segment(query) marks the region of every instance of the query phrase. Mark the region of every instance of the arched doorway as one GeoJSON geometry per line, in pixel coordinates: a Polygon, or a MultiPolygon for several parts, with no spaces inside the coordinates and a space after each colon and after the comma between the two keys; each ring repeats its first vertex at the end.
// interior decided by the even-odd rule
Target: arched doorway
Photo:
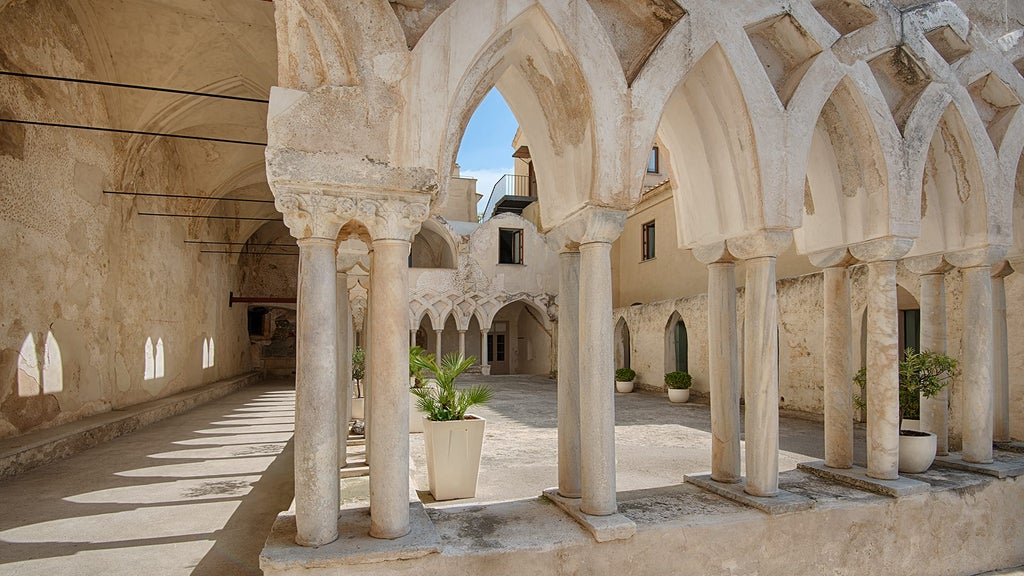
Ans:
{"type": "Polygon", "coordinates": [[[667,323],[665,330],[665,372],[680,371],[688,371],[688,337],[686,327],[678,312],[674,312],[667,323]]]}
{"type": "Polygon", "coordinates": [[[550,325],[545,314],[530,303],[523,301],[516,301],[505,305],[495,315],[491,323],[491,330],[488,336],[488,344],[491,374],[549,374],[550,368],[552,334],[550,325]]]}
{"type": "Polygon", "coordinates": [[[615,336],[615,364],[616,368],[631,368],[631,343],[629,327],[624,318],[620,318],[616,324],[614,338],[615,336]]]}

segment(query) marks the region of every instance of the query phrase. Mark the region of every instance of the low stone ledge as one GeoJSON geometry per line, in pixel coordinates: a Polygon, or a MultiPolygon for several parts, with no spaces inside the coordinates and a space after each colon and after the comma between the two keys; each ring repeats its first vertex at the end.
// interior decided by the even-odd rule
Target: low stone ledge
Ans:
{"type": "Polygon", "coordinates": [[[1015,477],[1024,475],[1024,456],[1014,453],[998,453],[994,453],[994,461],[988,464],[972,463],[963,460],[961,453],[952,453],[946,456],[936,456],[933,466],[957,469],[1000,478],[1015,477]]]}
{"type": "Polygon", "coordinates": [[[365,507],[342,509],[339,514],[338,523],[339,536],[337,540],[319,547],[304,547],[295,544],[296,528],[294,512],[284,512],[278,515],[260,557],[260,568],[268,573],[278,573],[292,570],[321,569],[415,559],[441,552],[441,539],[433,523],[428,517],[422,503],[410,503],[410,532],[405,536],[393,540],[373,538],[368,534],[370,523],[369,509],[365,507]]]}
{"type": "Polygon", "coordinates": [[[780,489],[774,497],[761,497],[748,494],[744,491],[745,481],[734,483],[723,483],[713,480],[709,474],[691,476],[684,476],[685,481],[713,493],[728,499],[757,509],[772,515],[791,513],[813,508],[814,502],[809,498],[780,489]]]}
{"type": "Polygon", "coordinates": [[[826,467],[823,461],[797,463],[799,469],[824,478],[847,484],[866,491],[898,498],[928,492],[932,489],[928,483],[904,477],[900,477],[894,480],[882,480],[868,476],[865,468],[857,466],[847,469],[826,467]]]}
{"type": "Polygon", "coordinates": [[[259,372],[251,372],[155,400],[95,415],[58,426],[13,437],[0,441],[0,479],[7,478],[48,463],[66,458],[155,422],[184,412],[200,404],[220,398],[262,379],[259,372]]]}
{"type": "Polygon", "coordinates": [[[636,524],[624,515],[618,513],[605,516],[596,516],[583,513],[580,508],[580,499],[563,497],[557,493],[557,489],[553,488],[542,491],[543,496],[555,504],[582,526],[589,531],[597,542],[605,542],[615,540],[625,540],[631,538],[636,532],[636,524]]]}

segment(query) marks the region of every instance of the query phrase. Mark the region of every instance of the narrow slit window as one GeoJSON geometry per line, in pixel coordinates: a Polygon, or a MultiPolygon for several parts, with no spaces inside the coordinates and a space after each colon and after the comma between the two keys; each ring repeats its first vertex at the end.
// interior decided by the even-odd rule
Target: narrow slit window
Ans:
{"type": "Polygon", "coordinates": [[[660,172],[659,159],[659,151],[658,147],[653,147],[650,154],[649,159],[647,170],[648,173],[656,174],[660,172]]]}
{"type": "Polygon", "coordinates": [[[642,225],[642,260],[649,260],[655,258],[655,222],[651,221],[642,225]]]}

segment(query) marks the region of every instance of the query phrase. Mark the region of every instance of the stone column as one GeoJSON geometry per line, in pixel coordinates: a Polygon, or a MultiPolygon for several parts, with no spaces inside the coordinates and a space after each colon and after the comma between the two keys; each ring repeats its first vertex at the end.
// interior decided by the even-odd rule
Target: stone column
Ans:
{"type": "Polygon", "coordinates": [[[442,357],[442,343],[443,329],[435,329],[436,343],[435,348],[435,352],[436,358],[439,362],[442,357]]]}
{"type": "Polygon", "coordinates": [[[580,417],[579,340],[580,251],[563,250],[559,255],[560,267],[558,326],[558,368],[557,391],[558,433],[558,493],[564,497],[577,498],[581,497],[580,417]]]}
{"type": "MultiPolygon", "coordinates": [[[[951,268],[940,255],[908,258],[903,262],[909,270],[920,275],[920,285],[921,291],[919,300],[921,317],[920,338],[921,349],[942,354],[947,352],[945,291],[944,286],[945,273],[951,268]]],[[[936,455],[948,455],[948,386],[931,398],[921,397],[920,412],[921,430],[936,434],[936,455]]]]}
{"type": "Polygon", "coordinates": [[[1011,441],[1010,428],[1010,406],[1008,344],[1006,313],[1006,298],[1004,278],[1015,271],[1007,261],[1001,261],[992,267],[993,336],[993,379],[994,385],[993,438],[995,442],[1007,442],[1011,441]]]}
{"type": "Polygon", "coordinates": [[[416,332],[417,332],[415,328],[411,329],[410,330],[410,348],[416,346],[416,332]]]}
{"type": "Polygon", "coordinates": [[[466,354],[466,330],[458,330],[459,348],[459,355],[464,358],[466,354]]]}
{"type": "Polygon", "coordinates": [[[898,478],[899,414],[898,389],[899,372],[898,313],[896,285],[896,263],[912,246],[913,240],[894,237],[875,240],[851,248],[851,253],[862,261],[868,262],[867,302],[867,391],[867,475],[876,479],[890,480],[898,478]]]}
{"type": "Polygon", "coordinates": [[[611,243],[620,234],[625,222],[625,212],[589,208],[583,215],[585,230],[580,245],[579,360],[580,398],[581,470],[581,512],[596,516],[610,515],[617,512],[615,467],[614,374],[614,347],[612,313],[611,243]]]}
{"type": "Polygon", "coordinates": [[[970,335],[962,340],[963,408],[963,443],[962,456],[964,461],[976,463],[991,463],[993,459],[993,324],[993,309],[991,271],[988,265],[962,268],[963,288],[963,325],[970,335]]]}
{"type": "Polygon", "coordinates": [[[338,318],[336,263],[336,239],[341,225],[336,216],[321,210],[325,198],[301,195],[275,189],[276,204],[299,247],[299,268],[297,294],[296,361],[296,405],[294,442],[296,543],[303,546],[320,546],[337,539],[340,498],[338,471],[338,318]]]}
{"type": "Polygon", "coordinates": [[[747,493],[757,496],[774,496],[778,491],[778,344],[777,301],[774,255],[746,260],[744,373],[747,382],[745,420],[747,493]]]}
{"type": "Polygon", "coordinates": [[[852,360],[850,275],[848,266],[854,261],[845,248],[825,254],[816,254],[811,256],[812,263],[823,268],[824,340],[824,417],[825,465],[832,468],[847,469],[852,467],[854,435],[853,430],[854,409],[852,383],[854,373],[852,360]]]}
{"type": "Polygon", "coordinates": [[[694,255],[708,266],[708,339],[712,445],[711,479],[727,484],[741,481],[740,394],[735,267],[735,261],[724,249],[724,243],[717,246],[694,250],[694,255]]]}
{"type": "Polygon", "coordinates": [[[489,359],[488,356],[489,353],[487,345],[487,338],[489,331],[481,328],[481,373],[484,375],[490,375],[489,359]]]}
{"type": "Polygon", "coordinates": [[[349,307],[348,276],[346,272],[339,270],[336,275],[337,327],[337,383],[338,421],[338,468],[344,468],[347,464],[347,443],[349,424],[351,368],[351,355],[349,343],[351,320],[349,307]]]}

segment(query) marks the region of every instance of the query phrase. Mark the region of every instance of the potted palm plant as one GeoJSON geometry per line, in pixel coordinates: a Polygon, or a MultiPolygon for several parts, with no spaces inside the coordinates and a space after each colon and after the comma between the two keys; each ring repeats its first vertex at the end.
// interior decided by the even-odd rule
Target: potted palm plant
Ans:
{"type": "Polygon", "coordinates": [[[615,382],[616,390],[621,393],[627,393],[632,392],[634,386],[633,381],[636,376],[636,372],[629,368],[620,368],[615,371],[615,382]]]}
{"type": "Polygon", "coordinates": [[[667,387],[669,400],[675,403],[683,403],[687,402],[689,398],[690,388],[692,384],[692,376],[688,373],[684,371],[674,371],[665,374],[664,380],[667,387]]]}
{"type": "Polygon", "coordinates": [[[352,417],[359,420],[363,420],[365,415],[365,399],[362,387],[362,381],[365,376],[365,352],[361,347],[356,347],[352,355],[352,378],[355,382],[355,389],[356,395],[352,400],[352,417]]]}
{"type": "Polygon", "coordinates": [[[411,389],[418,398],[417,409],[424,413],[423,422],[429,489],[435,500],[446,500],[458,498],[470,498],[475,496],[485,422],[484,418],[465,413],[470,407],[485,403],[493,397],[493,391],[489,386],[478,385],[463,389],[455,388],[455,379],[475,362],[475,357],[465,358],[458,354],[447,354],[438,363],[432,355],[423,356],[420,360],[425,368],[434,373],[437,385],[411,389]]]}
{"type": "MultiPolygon", "coordinates": [[[[920,397],[931,398],[940,392],[954,378],[959,375],[957,360],[943,354],[924,350],[918,353],[912,349],[907,349],[899,366],[899,471],[905,473],[922,473],[930,467],[936,455],[936,437],[933,433],[903,428],[903,420],[906,415],[916,413],[919,409],[920,397]]],[[[854,378],[854,382],[863,389],[866,383],[866,369],[862,368],[854,378]]],[[[856,395],[854,401],[861,408],[865,408],[865,400],[856,395]]]]}
{"type": "Polygon", "coordinates": [[[430,369],[428,363],[435,359],[434,355],[428,353],[422,348],[418,346],[412,346],[409,351],[410,379],[410,399],[409,422],[410,433],[423,433],[423,417],[417,406],[418,400],[414,390],[426,387],[428,383],[426,375],[430,369]]]}

